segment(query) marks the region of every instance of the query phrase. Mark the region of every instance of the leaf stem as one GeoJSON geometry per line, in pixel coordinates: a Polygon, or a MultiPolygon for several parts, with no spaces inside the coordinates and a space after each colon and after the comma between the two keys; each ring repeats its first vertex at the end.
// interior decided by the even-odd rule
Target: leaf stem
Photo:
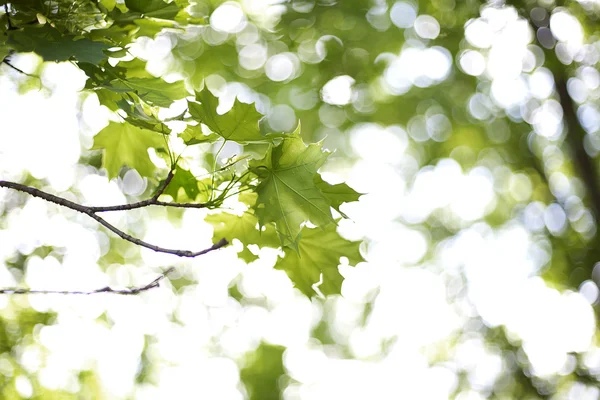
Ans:
{"type": "Polygon", "coordinates": [[[211,193],[208,201],[212,201],[214,192],[214,178],[216,171],[217,173],[216,168],[219,154],[223,149],[227,140],[228,139],[224,139],[219,149],[215,155],[215,159],[213,163],[213,172],[211,176],[211,193]]]}

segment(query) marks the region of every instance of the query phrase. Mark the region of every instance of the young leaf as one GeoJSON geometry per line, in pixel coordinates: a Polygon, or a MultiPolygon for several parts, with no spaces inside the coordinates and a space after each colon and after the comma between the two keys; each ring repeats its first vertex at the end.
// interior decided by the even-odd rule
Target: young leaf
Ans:
{"type": "MultiPolygon", "coordinates": [[[[146,78],[151,79],[155,78],[146,70],[146,62],[137,58],[135,58],[129,61],[120,61],[113,69],[114,71],[119,77],[128,79],[135,78],[146,78]]],[[[109,67],[104,67],[107,69],[109,67]]]]}
{"type": "Polygon", "coordinates": [[[117,103],[118,108],[127,114],[126,121],[132,125],[145,129],[151,130],[163,134],[168,134],[172,131],[167,126],[152,113],[144,109],[139,98],[132,94],[128,98],[124,95],[117,103]]]}
{"type": "Polygon", "coordinates": [[[224,238],[230,242],[234,239],[240,240],[244,245],[244,250],[237,255],[245,261],[250,262],[257,258],[249,251],[247,246],[251,244],[261,245],[259,246],[278,248],[280,243],[274,228],[272,225],[268,225],[259,231],[257,217],[248,211],[240,216],[226,212],[218,214],[209,215],[204,219],[214,227],[214,234],[213,239],[215,243],[224,238]]]}
{"type": "Polygon", "coordinates": [[[103,162],[103,167],[107,169],[109,179],[113,178],[117,176],[121,167],[125,165],[136,170],[143,176],[152,176],[156,168],[150,159],[148,153],[148,148],[164,148],[164,140],[161,135],[155,132],[133,126],[128,123],[117,123],[111,121],[108,126],[98,133],[94,138],[94,144],[92,149],[104,149],[103,162]]]}
{"type": "Polygon", "coordinates": [[[18,52],[35,52],[41,56],[45,61],[65,61],[73,59],[77,61],[86,62],[96,65],[109,57],[103,51],[111,47],[101,42],[92,41],[86,38],[76,39],[75,36],[67,35],[63,35],[57,30],[47,24],[42,26],[27,26],[21,29],[8,31],[8,44],[18,52]]]}
{"type": "Polygon", "coordinates": [[[177,24],[173,21],[167,20],[151,19],[146,18],[142,19],[136,19],[134,24],[140,28],[136,33],[137,37],[145,36],[153,38],[160,32],[167,28],[175,28],[177,24]]]}
{"type": "Polygon", "coordinates": [[[232,109],[223,115],[219,115],[216,110],[219,102],[217,97],[213,96],[210,90],[206,89],[201,92],[196,92],[196,100],[199,102],[192,102],[188,101],[188,108],[190,113],[194,119],[206,125],[214,132],[227,140],[231,140],[239,143],[272,141],[269,137],[262,135],[259,128],[259,121],[263,116],[257,112],[253,104],[240,103],[236,98],[232,109]]]}
{"type": "Polygon", "coordinates": [[[280,398],[281,387],[279,385],[280,378],[285,372],[282,359],[285,348],[281,346],[269,344],[263,342],[255,351],[247,356],[244,368],[241,369],[240,376],[248,392],[248,400],[276,400],[280,398]]]}
{"type": "Polygon", "coordinates": [[[0,60],[4,60],[10,53],[11,49],[7,46],[0,42],[0,60]]]}
{"type": "Polygon", "coordinates": [[[318,173],[315,179],[315,183],[331,203],[331,206],[339,212],[342,216],[346,217],[344,213],[340,211],[340,205],[343,203],[357,201],[361,195],[353,189],[344,183],[332,185],[322,179],[321,175],[318,173]]]}
{"type": "Polygon", "coordinates": [[[103,88],[94,91],[98,97],[99,103],[105,106],[112,111],[116,111],[120,109],[117,103],[123,99],[121,95],[103,88]]]}
{"type": "Polygon", "coordinates": [[[322,273],[322,283],[319,287],[320,292],[325,295],[340,294],[343,278],[339,271],[340,257],[344,256],[348,258],[350,264],[355,265],[364,260],[359,250],[360,242],[354,242],[346,240],[339,235],[334,224],[330,224],[323,229],[303,227],[297,252],[290,249],[285,249],[285,256],[279,259],[274,268],[285,271],[297,288],[310,298],[315,292],[312,286],[319,282],[322,273]]]}
{"type": "Polygon", "coordinates": [[[180,10],[174,2],[168,4],[162,0],[126,0],[125,3],[128,8],[132,11],[141,13],[149,17],[165,19],[173,19],[180,10]]]}
{"type": "Polygon", "coordinates": [[[108,11],[112,11],[114,8],[116,4],[116,0],[100,0],[99,2],[101,6],[103,6],[108,11]]]}
{"type": "Polygon", "coordinates": [[[200,191],[198,187],[198,183],[196,177],[188,170],[186,170],[177,165],[172,180],[163,193],[171,196],[175,202],[181,201],[179,193],[182,187],[188,199],[192,201],[195,200],[200,191]]]}
{"type": "Polygon", "coordinates": [[[179,81],[172,83],[168,83],[160,78],[131,78],[126,80],[116,80],[111,82],[111,86],[106,88],[119,92],[135,92],[141,98],[148,103],[162,107],[169,107],[173,101],[187,96],[187,92],[183,81],[179,81]]]}
{"type": "Polygon", "coordinates": [[[214,133],[207,135],[203,133],[201,128],[198,124],[197,126],[188,125],[184,131],[177,135],[184,141],[186,145],[191,145],[203,143],[212,143],[219,139],[219,136],[214,133]]]}
{"type": "Polygon", "coordinates": [[[285,139],[277,146],[272,146],[263,159],[259,160],[254,160],[249,163],[250,171],[259,176],[260,182],[256,190],[258,198],[254,208],[261,226],[271,222],[275,223],[283,245],[296,248],[301,226],[304,222],[310,221],[319,227],[333,222],[330,209],[331,203],[315,183],[318,168],[322,165],[329,153],[323,152],[321,143],[312,144],[307,147],[298,135],[292,135],[285,139]]]}

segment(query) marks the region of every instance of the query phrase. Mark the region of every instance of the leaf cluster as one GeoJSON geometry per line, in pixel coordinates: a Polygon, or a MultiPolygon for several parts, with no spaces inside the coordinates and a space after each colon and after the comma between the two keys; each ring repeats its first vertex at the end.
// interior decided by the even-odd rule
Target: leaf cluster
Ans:
{"type": "MultiPolygon", "coordinates": [[[[213,210],[221,210],[226,199],[236,195],[248,210],[241,215],[222,212],[209,215],[206,220],[215,227],[215,239],[239,240],[244,246],[239,257],[250,262],[258,257],[247,246],[280,248],[282,254],[275,268],[284,270],[300,290],[308,296],[316,294],[313,285],[322,282],[322,294],[339,294],[342,278],[338,271],[340,257],[346,256],[353,264],[361,261],[358,243],[347,241],[338,234],[332,208],[340,212],[341,203],[358,200],[359,194],[345,184],[331,185],[322,179],[319,170],[330,154],[322,148],[322,142],[305,145],[299,127],[292,133],[270,132],[265,130],[263,116],[254,105],[236,101],[227,113],[218,113],[219,99],[206,88],[192,93],[184,81],[167,82],[146,72],[144,60],[132,56],[129,48],[139,38],[171,30],[182,32],[189,28],[208,29],[205,20],[191,13],[188,1],[127,0],[123,3],[112,0],[42,1],[7,2],[0,26],[0,56],[6,59],[11,52],[34,52],[46,62],[72,62],[87,75],[86,90],[97,95],[99,102],[113,112],[113,120],[95,136],[92,149],[102,152],[102,166],[112,180],[128,169],[134,169],[142,176],[156,181],[162,173],[153,160],[153,155],[163,158],[172,173],[172,179],[162,193],[176,201],[198,202],[213,210]],[[200,177],[171,148],[174,140],[182,140],[188,146],[202,146],[214,160],[206,166],[208,174],[200,177]],[[251,148],[260,147],[260,157],[254,152],[245,152],[219,165],[219,154],[210,152],[210,145],[224,146],[227,141],[251,148]],[[172,105],[176,101],[186,101],[187,108],[180,116],[167,120],[159,118],[159,111],[172,105]],[[176,120],[187,125],[177,135],[172,132],[170,120],[176,120]]],[[[204,54],[200,60],[211,63],[210,55],[204,54]]]]}

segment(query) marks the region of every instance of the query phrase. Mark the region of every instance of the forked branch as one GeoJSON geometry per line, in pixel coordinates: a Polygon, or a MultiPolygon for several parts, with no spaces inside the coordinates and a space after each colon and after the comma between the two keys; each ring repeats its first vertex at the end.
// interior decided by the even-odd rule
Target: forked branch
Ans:
{"type": "Polygon", "coordinates": [[[146,207],[149,206],[159,206],[179,208],[193,208],[197,209],[209,207],[210,203],[176,203],[159,201],[158,199],[170,183],[174,176],[173,171],[170,171],[167,177],[163,183],[152,197],[148,199],[134,203],[111,206],[91,206],[87,207],[90,211],[95,212],[123,211],[146,207]]]}
{"type": "Polygon", "coordinates": [[[177,249],[170,249],[151,244],[128,234],[111,224],[96,213],[100,212],[129,210],[153,205],[186,208],[204,208],[207,204],[177,203],[162,202],[157,200],[170,182],[173,177],[172,170],[163,184],[152,198],[147,200],[135,203],[115,206],[97,207],[85,206],[55,195],[40,190],[29,186],[13,182],[0,180],[0,187],[3,187],[23,192],[70,209],[77,211],[90,217],[123,239],[135,244],[152,250],[157,252],[171,254],[181,257],[196,257],[225,246],[229,243],[224,238],[209,248],[198,251],[183,250],[177,249]]]}

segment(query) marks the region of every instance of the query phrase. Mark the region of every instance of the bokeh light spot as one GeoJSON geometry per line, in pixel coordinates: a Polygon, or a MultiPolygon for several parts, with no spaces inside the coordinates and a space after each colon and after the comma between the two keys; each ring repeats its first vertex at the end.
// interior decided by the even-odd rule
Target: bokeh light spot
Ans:
{"type": "Polygon", "coordinates": [[[350,103],[352,96],[352,87],[355,81],[352,77],[345,75],[334,78],[325,84],[321,93],[323,100],[327,103],[334,105],[339,105],[341,106],[350,103]]]}
{"type": "Polygon", "coordinates": [[[427,15],[421,15],[416,18],[414,24],[414,28],[416,33],[421,37],[425,39],[433,39],[437,38],[440,32],[440,26],[438,22],[434,17],[427,15]]]}
{"type": "Polygon", "coordinates": [[[239,32],[244,28],[246,21],[246,17],[238,3],[232,2],[227,2],[220,5],[210,16],[210,26],[217,31],[229,33],[234,33],[239,32]]]}
{"type": "Polygon", "coordinates": [[[414,5],[406,2],[396,2],[391,8],[390,13],[390,17],[393,24],[402,29],[410,28],[416,20],[417,15],[417,11],[414,5]]]}

